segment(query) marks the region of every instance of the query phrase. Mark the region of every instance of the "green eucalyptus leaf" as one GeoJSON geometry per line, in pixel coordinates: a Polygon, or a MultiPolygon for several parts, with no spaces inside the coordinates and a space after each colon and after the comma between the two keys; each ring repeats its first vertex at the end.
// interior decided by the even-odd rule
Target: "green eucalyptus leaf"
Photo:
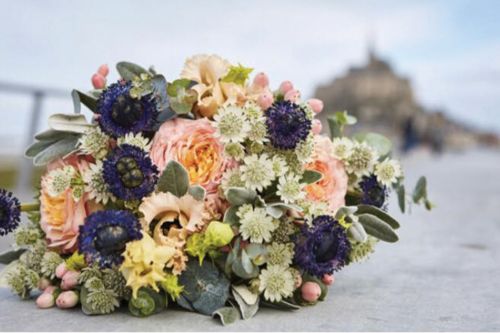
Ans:
{"type": "Polygon", "coordinates": [[[280,207],[278,206],[267,206],[266,209],[266,213],[276,219],[278,219],[284,214],[284,210],[280,207]]]}
{"type": "Polygon", "coordinates": [[[358,133],[353,136],[353,139],[359,142],[364,142],[376,150],[380,156],[385,156],[389,155],[392,149],[392,143],[389,139],[382,135],[377,133],[373,133],[369,132],[370,133],[358,133]]]}
{"type": "Polygon", "coordinates": [[[49,116],[48,123],[49,127],[54,130],[59,131],[76,133],[81,134],[87,130],[94,125],[89,124],[86,120],[84,115],[80,114],[54,114],[49,116]]]}
{"type": "Polygon", "coordinates": [[[168,298],[163,296],[159,293],[147,288],[142,287],[137,293],[137,297],[132,297],[129,302],[128,307],[131,314],[138,317],[146,317],[159,312],[163,310],[167,305],[168,298]]]}
{"type": "Polygon", "coordinates": [[[300,181],[302,183],[311,184],[316,182],[322,179],[323,175],[320,172],[312,170],[305,170],[300,181]]]}
{"type": "Polygon", "coordinates": [[[360,222],[356,221],[354,221],[351,225],[348,230],[348,234],[355,240],[359,242],[364,243],[367,239],[368,237],[366,232],[363,226],[360,222]]]}
{"type": "Polygon", "coordinates": [[[204,188],[198,185],[193,185],[188,188],[188,193],[192,196],[197,200],[199,201],[203,201],[205,197],[205,194],[206,192],[204,188]]]}
{"type": "Polygon", "coordinates": [[[257,193],[253,190],[243,188],[233,187],[231,188],[230,188],[225,192],[225,196],[231,205],[239,206],[240,205],[252,203],[254,202],[257,196],[257,193]]]}
{"type": "Polygon", "coordinates": [[[412,195],[414,203],[419,203],[421,199],[426,199],[427,197],[427,181],[425,176],[421,176],[418,180],[412,195]]]}
{"type": "Polygon", "coordinates": [[[243,259],[240,257],[236,257],[236,258],[233,262],[231,268],[234,274],[235,274],[239,277],[245,279],[249,279],[257,277],[259,275],[259,271],[258,267],[254,265],[251,262],[252,268],[251,272],[247,272],[247,271],[243,266],[243,259]]]}
{"type": "Polygon", "coordinates": [[[76,150],[76,148],[78,141],[78,137],[73,136],[71,137],[67,137],[59,141],[55,142],[46,148],[35,156],[33,161],[35,166],[41,166],[45,165],[54,160],[65,156],[71,153],[76,150]]]}
{"type": "Polygon", "coordinates": [[[358,205],[358,209],[356,213],[357,215],[366,213],[369,214],[376,216],[388,224],[394,229],[398,229],[400,226],[399,222],[396,220],[391,216],[384,211],[374,206],[361,204],[362,205],[358,205]]]}
{"type": "Polygon", "coordinates": [[[231,324],[238,320],[240,316],[238,310],[231,306],[227,307],[223,307],[213,312],[212,317],[214,318],[219,317],[223,326],[226,326],[231,324]]]}
{"type": "Polygon", "coordinates": [[[223,222],[228,224],[232,226],[238,225],[240,220],[240,219],[237,215],[237,214],[239,207],[240,206],[232,206],[227,209],[224,215],[223,222]]]}
{"type": "Polygon", "coordinates": [[[254,266],[250,258],[245,250],[242,250],[241,253],[241,260],[242,266],[245,271],[247,274],[251,274],[254,270],[254,266]]]}
{"type": "Polygon", "coordinates": [[[406,198],[405,187],[403,184],[396,189],[398,200],[398,204],[400,209],[402,213],[404,213],[406,209],[406,198]]]}
{"type": "Polygon", "coordinates": [[[4,264],[5,265],[9,264],[14,261],[18,259],[26,250],[24,249],[19,249],[17,250],[11,250],[0,253],[0,264],[4,264]]]}
{"type": "Polygon", "coordinates": [[[155,75],[151,80],[152,85],[153,89],[152,93],[156,103],[157,109],[160,112],[169,111],[169,99],[167,93],[167,82],[163,75],[155,75]]]}
{"type": "Polygon", "coordinates": [[[363,214],[359,215],[359,221],[363,226],[367,234],[386,242],[395,242],[399,240],[398,236],[391,227],[391,226],[383,221],[379,218],[373,215],[367,214],[363,214]]]}
{"type": "Polygon", "coordinates": [[[331,138],[340,137],[343,135],[343,130],[346,124],[347,125],[353,125],[358,121],[355,117],[348,114],[346,110],[342,112],[337,112],[333,115],[328,117],[327,120],[329,125],[331,136],[331,138]]]}
{"type": "Polygon", "coordinates": [[[142,74],[150,74],[147,70],[140,66],[136,64],[128,62],[123,61],[118,63],[117,63],[116,67],[118,72],[122,78],[128,81],[131,81],[138,77],[142,74]]]}
{"type": "Polygon", "coordinates": [[[98,100],[94,97],[86,94],[77,90],[72,90],[71,94],[73,99],[74,107],[74,113],[79,114],[81,111],[81,104],[85,105],[88,109],[95,113],[97,112],[97,104],[98,100]]]}
{"type": "Polygon", "coordinates": [[[189,178],[188,174],[186,170],[181,164],[176,161],[172,160],[167,165],[159,179],[157,187],[159,191],[164,192],[169,192],[173,194],[178,197],[181,197],[187,193],[189,186],[189,178]]]}

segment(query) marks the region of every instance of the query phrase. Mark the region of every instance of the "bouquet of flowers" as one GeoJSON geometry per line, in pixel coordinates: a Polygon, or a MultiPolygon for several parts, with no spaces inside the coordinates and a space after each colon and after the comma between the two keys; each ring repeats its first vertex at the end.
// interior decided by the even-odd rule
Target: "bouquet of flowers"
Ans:
{"type": "Polygon", "coordinates": [[[344,135],[344,127],[357,121],[345,112],[338,112],[328,120],[333,138],[321,134],[321,124],[315,117],[324,106],[317,98],[303,101],[291,82],[285,81],[275,90],[270,89],[268,75],[260,73],[250,80],[251,68],[232,64],[217,55],[198,55],[187,59],[179,79],[169,82],[153,68],[146,69],[126,61],[116,65],[120,80],[107,85],[108,67],[103,64],[92,77],[93,90],[86,93],[73,90],[74,114],[52,114],[48,120],[49,129],[36,135],[26,154],[38,166],[47,166],[33,203],[23,205],[9,192],[0,190],[0,236],[14,231],[15,249],[0,256],[0,263],[7,264],[0,279],[22,298],[35,297],[39,308],[70,308],[79,305],[84,313],[90,315],[109,314],[125,303],[133,316],[147,316],[164,310],[170,302],[188,310],[219,317],[224,324],[254,316],[261,306],[294,310],[324,300],[337,272],[347,265],[367,258],[379,241],[396,242],[399,223],[387,213],[388,196],[392,189],[398,194],[400,208],[404,211],[408,202],[423,203],[430,209],[425,178],[421,178],[411,196],[405,193],[401,165],[391,158],[391,142],[376,133],[362,133],[349,138],[344,135]],[[94,113],[89,123],[81,112],[82,105],[94,113]],[[20,226],[20,212],[26,212],[30,222],[20,226]]]}

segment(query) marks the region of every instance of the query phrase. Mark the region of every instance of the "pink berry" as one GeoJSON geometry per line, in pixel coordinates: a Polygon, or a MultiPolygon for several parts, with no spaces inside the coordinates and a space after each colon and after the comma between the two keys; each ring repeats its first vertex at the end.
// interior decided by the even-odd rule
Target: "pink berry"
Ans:
{"type": "Polygon", "coordinates": [[[55,273],[56,277],[61,279],[63,276],[68,270],[65,263],[64,262],[60,264],[59,264],[56,269],[55,273]]]}
{"type": "Polygon", "coordinates": [[[317,119],[313,119],[312,124],[312,131],[314,134],[318,134],[320,133],[322,129],[322,125],[321,121],[317,119]]]}
{"type": "Polygon", "coordinates": [[[78,294],[74,291],[64,291],[57,297],[56,302],[57,307],[64,309],[71,308],[77,305],[79,300],[79,298],[78,294]]]}
{"type": "Polygon", "coordinates": [[[56,291],[56,287],[51,285],[49,286],[44,289],[44,293],[51,294],[52,294],[56,291]]]}
{"type": "Polygon", "coordinates": [[[106,78],[102,75],[98,73],[95,73],[92,77],[91,79],[93,87],[96,89],[103,89],[106,85],[106,78]]]}
{"type": "Polygon", "coordinates": [[[267,109],[273,104],[274,100],[272,95],[268,92],[265,92],[258,96],[257,103],[263,110],[267,109]]]}
{"type": "Polygon", "coordinates": [[[319,113],[323,110],[324,106],[324,104],[321,100],[314,98],[313,99],[309,99],[307,102],[313,110],[315,113],[319,113]]]}
{"type": "Polygon", "coordinates": [[[55,302],[54,300],[54,296],[52,294],[43,292],[36,300],[36,304],[39,308],[44,309],[50,308],[54,306],[55,302]]]}
{"type": "Polygon", "coordinates": [[[61,289],[65,290],[69,290],[72,289],[78,285],[78,280],[80,273],[75,271],[67,271],[62,278],[61,287],[61,289]]]}
{"type": "Polygon", "coordinates": [[[267,75],[265,73],[261,72],[256,75],[253,81],[253,85],[263,88],[265,88],[269,86],[269,79],[267,75]]]}
{"type": "Polygon", "coordinates": [[[333,274],[325,274],[322,278],[322,282],[329,286],[334,284],[333,283],[335,282],[335,278],[333,274]]]}
{"type": "Polygon", "coordinates": [[[38,289],[44,291],[46,288],[50,286],[50,281],[48,279],[44,278],[40,278],[39,282],[38,283],[38,289]]]}
{"type": "Polygon", "coordinates": [[[293,89],[293,85],[292,82],[288,81],[283,81],[280,85],[279,90],[282,94],[286,94],[289,91],[293,89]]]}
{"type": "Polygon", "coordinates": [[[291,102],[298,102],[300,98],[300,93],[298,90],[292,89],[285,94],[284,99],[291,102]]]}
{"type": "Polygon", "coordinates": [[[104,77],[106,77],[109,73],[109,68],[107,64],[104,64],[102,65],[98,68],[97,73],[103,76],[104,77]]]}
{"type": "Polygon", "coordinates": [[[301,293],[302,297],[306,302],[310,302],[312,303],[317,301],[321,295],[321,287],[315,282],[307,282],[302,285],[301,289],[301,293]]]}

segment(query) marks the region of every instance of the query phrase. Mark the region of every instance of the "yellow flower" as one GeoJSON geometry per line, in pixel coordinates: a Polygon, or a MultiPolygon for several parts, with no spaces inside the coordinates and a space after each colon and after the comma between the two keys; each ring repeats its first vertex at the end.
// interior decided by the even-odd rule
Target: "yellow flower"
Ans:
{"type": "Polygon", "coordinates": [[[156,244],[154,240],[147,233],[143,232],[143,239],[128,243],[124,255],[124,261],[120,268],[120,270],[127,281],[127,286],[131,287],[133,292],[133,297],[137,297],[137,293],[140,288],[149,286],[156,291],[160,291],[156,283],[163,282],[168,274],[163,271],[167,263],[175,253],[175,249],[169,246],[163,246],[156,244]]]}

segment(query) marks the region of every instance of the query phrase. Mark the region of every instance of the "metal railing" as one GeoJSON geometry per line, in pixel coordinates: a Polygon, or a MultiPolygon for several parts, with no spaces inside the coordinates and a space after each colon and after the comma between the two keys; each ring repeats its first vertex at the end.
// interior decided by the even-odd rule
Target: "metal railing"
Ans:
{"type": "MultiPolygon", "coordinates": [[[[67,99],[71,97],[70,92],[60,89],[48,88],[0,81],[0,94],[6,93],[9,94],[25,95],[32,99],[28,128],[24,135],[24,146],[27,147],[31,144],[38,127],[43,109],[43,101],[47,98],[56,98],[67,99]]],[[[32,161],[26,158],[23,158],[20,165],[18,178],[17,181],[17,190],[22,191],[31,187],[31,179],[33,171],[33,166],[32,161]]]]}

